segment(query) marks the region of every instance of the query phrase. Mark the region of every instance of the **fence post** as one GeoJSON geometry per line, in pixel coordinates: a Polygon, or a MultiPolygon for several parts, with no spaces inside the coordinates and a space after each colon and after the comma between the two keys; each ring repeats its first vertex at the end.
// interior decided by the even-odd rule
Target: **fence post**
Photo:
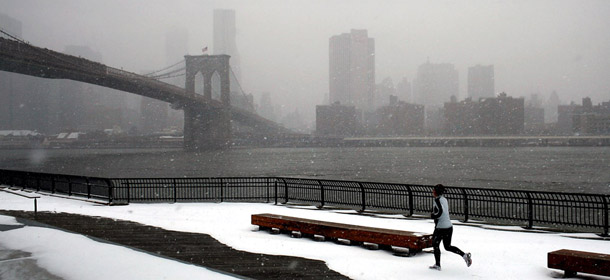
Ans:
{"type": "Polygon", "coordinates": [[[90,182],[89,177],[86,177],[87,192],[87,196],[89,200],[91,197],[91,186],[90,182]]]}
{"type": "Polygon", "coordinates": [[[531,229],[533,226],[533,205],[532,198],[530,192],[526,192],[528,204],[528,226],[525,228],[531,229]]]}
{"type": "Polygon", "coordinates": [[[274,194],[275,198],[274,198],[275,200],[275,205],[277,205],[278,201],[278,184],[277,179],[278,181],[277,177],[274,182],[274,186],[275,196],[274,194]]]}
{"type": "Polygon", "coordinates": [[[321,202],[319,206],[316,208],[321,209],[324,207],[325,203],[324,185],[322,184],[321,180],[318,180],[318,183],[320,187],[320,202],[321,202]]]}
{"type": "Polygon", "coordinates": [[[220,178],[220,193],[221,191],[220,197],[220,201],[223,202],[224,200],[224,185],[223,180],[224,179],[220,178]]]}
{"type": "Polygon", "coordinates": [[[364,188],[361,182],[358,182],[359,187],[360,185],[361,193],[361,210],[358,212],[364,212],[366,207],[366,197],[364,188]]]}
{"type": "Polygon", "coordinates": [[[466,223],[468,221],[469,215],[469,209],[468,196],[465,188],[461,188],[462,193],[464,202],[464,221],[462,222],[466,223]]]}
{"type": "Polygon", "coordinates": [[[266,191],[266,203],[269,203],[270,199],[270,179],[272,178],[266,178],[266,185],[265,183],[266,189],[265,187],[266,191]]]}
{"type": "Polygon", "coordinates": [[[175,204],[177,201],[177,191],[176,180],[174,177],[173,182],[174,202],[175,204]]]}
{"type": "Polygon", "coordinates": [[[289,200],[288,190],[288,186],[286,180],[282,178],[283,183],[284,181],[285,194],[284,192],[285,200],[283,204],[287,204],[289,200]]]}
{"type": "Polygon", "coordinates": [[[609,202],[609,200],[608,202],[610,196],[602,196],[602,197],[604,204],[604,211],[603,215],[604,223],[604,227],[603,236],[608,236],[609,230],[609,205],[608,207],[609,202]]]}
{"type": "Polygon", "coordinates": [[[413,216],[414,212],[413,197],[411,187],[408,185],[407,184],[408,195],[409,211],[409,215],[410,217],[413,216]]]}
{"type": "Polygon", "coordinates": [[[125,182],[127,190],[127,202],[129,205],[130,201],[130,188],[129,181],[127,180],[125,180],[125,182]]]}

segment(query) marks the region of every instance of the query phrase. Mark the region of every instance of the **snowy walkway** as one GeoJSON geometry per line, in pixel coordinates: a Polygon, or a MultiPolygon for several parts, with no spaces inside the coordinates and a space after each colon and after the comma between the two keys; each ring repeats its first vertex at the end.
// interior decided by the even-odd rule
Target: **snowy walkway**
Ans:
{"type": "Polygon", "coordinates": [[[28,225],[38,226],[42,223],[57,228],[99,239],[117,245],[121,245],[151,253],[156,256],[169,258],[246,277],[256,279],[282,280],[287,279],[349,279],[327,268],[324,262],[320,261],[289,256],[268,255],[257,253],[251,253],[233,249],[219,242],[207,234],[167,230],[128,221],[74,214],[45,212],[39,213],[34,217],[34,212],[12,211],[0,210],[0,215],[4,215],[28,219],[28,225]]]}
{"type": "MultiPolygon", "coordinates": [[[[410,279],[545,279],[561,277],[562,272],[546,268],[546,256],[549,251],[567,249],[605,253],[610,253],[610,241],[582,238],[597,238],[594,234],[537,233],[517,231],[519,227],[502,227],[498,230],[466,226],[455,224],[453,244],[473,254],[473,265],[468,269],[461,258],[443,250],[442,255],[443,271],[434,271],[427,268],[434,262],[432,254],[422,253],[410,258],[397,257],[386,251],[374,251],[352,246],[343,246],[327,242],[315,242],[308,239],[297,239],[284,235],[273,235],[255,230],[255,226],[250,225],[250,215],[257,213],[273,213],[327,221],[424,232],[431,232],[434,224],[429,220],[410,220],[398,215],[379,215],[375,217],[360,215],[348,210],[318,210],[314,207],[290,207],[267,204],[226,203],[133,204],[126,206],[101,206],[97,204],[42,195],[38,202],[39,211],[53,211],[126,220],[171,230],[209,234],[217,240],[238,250],[265,254],[286,255],[322,260],[332,269],[353,279],[404,279],[407,274],[410,279]]],[[[231,277],[204,268],[157,257],[122,247],[94,241],[81,236],[51,229],[27,226],[22,228],[0,232],[0,247],[29,253],[39,266],[64,279],[152,279],[226,279],[231,277]]],[[[33,210],[33,201],[0,191],[0,210],[33,210]]],[[[16,225],[16,221],[12,217],[0,216],[0,225],[16,225]]],[[[606,279],[610,278],[583,274],[588,279],[606,279]]],[[[5,279],[4,265],[0,261],[0,275],[5,279]]]]}

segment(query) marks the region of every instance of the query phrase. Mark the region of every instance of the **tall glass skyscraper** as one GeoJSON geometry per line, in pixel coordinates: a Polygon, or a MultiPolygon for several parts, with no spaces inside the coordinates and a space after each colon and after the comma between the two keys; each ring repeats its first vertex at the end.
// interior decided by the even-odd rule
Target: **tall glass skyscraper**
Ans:
{"type": "Polygon", "coordinates": [[[213,15],[213,34],[214,46],[213,53],[214,55],[225,54],[230,55],[230,65],[238,81],[241,81],[241,76],[240,59],[236,44],[236,18],[234,10],[216,9],[213,15]]]}
{"type": "Polygon", "coordinates": [[[458,97],[459,91],[459,86],[458,73],[453,64],[446,63],[435,64],[428,62],[419,66],[416,79],[414,81],[414,88],[416,100],[417,103],[425,105],[428,107],[442,107],[443,103],[449,101],[452,96],[458,97]]]}
{"type": "Polygon", "coordinates": [[[329,100],[331,104],[338,102],[344,105],[354,106],[358,109],[365,112],[370,112],[374,110],[375,68],[375,56],[374,39],[368,37],[367,30],[358,30],[352,29],[350,33],[345,33],[333,36],[329,40],[329,100]]]}

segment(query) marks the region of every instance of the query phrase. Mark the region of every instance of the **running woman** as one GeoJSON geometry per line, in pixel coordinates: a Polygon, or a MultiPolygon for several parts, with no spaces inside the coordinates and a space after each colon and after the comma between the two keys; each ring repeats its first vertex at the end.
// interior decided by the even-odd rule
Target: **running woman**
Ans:
{"type": "Polygon", "coordinates": [[[457,247],[451,245],[451,241],[453,230],[452,224],[450,219],[447,199],[443,195],[445,190],[443,184],[438,184],[433,188],[434,203],[431,217],[435,220],[435,229],[433,235],[433,242],[435,261],[436,261],[435,265],[428,267],[431,269],[441,270],[440,259],[440,249],[439,247],[442,240],[444,247],[448,252],[449,251],[459,255],[464,259],[468,267],[472,264],[471,253],[465,253],[457,247]]]}

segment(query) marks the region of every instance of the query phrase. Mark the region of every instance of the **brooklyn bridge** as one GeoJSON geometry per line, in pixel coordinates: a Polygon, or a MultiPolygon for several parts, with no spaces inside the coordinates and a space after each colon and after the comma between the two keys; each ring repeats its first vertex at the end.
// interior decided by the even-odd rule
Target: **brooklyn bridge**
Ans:
{"type": "Polygon", "coordinates": [[[183,68],[186,82],[184,88],[157,80],[160,75],[150,76],[140,75],[105,65],[101,63],[35,46],[20,39],[9,36],[6,38],[0,37],[0,70],[51,79],[67,79],[101,86],[139,95],[170,103],[173,108],[184,110],[184,149],[189,150],[221,149],[228,147],[232,141],[234,124],[238,124],[261,137],[291,134],[291,131],[274,122],[257,115],[251,106],[237,106],[231,103],[231,77],[232,71],[229,64],[230,55],[186,55],[183,68]],[[212,96],[212,82],[214,76],[220,79],[219,99],[212,96]],[[195,92],[195,87],[203,87],[202,95],[195,92]]]}

